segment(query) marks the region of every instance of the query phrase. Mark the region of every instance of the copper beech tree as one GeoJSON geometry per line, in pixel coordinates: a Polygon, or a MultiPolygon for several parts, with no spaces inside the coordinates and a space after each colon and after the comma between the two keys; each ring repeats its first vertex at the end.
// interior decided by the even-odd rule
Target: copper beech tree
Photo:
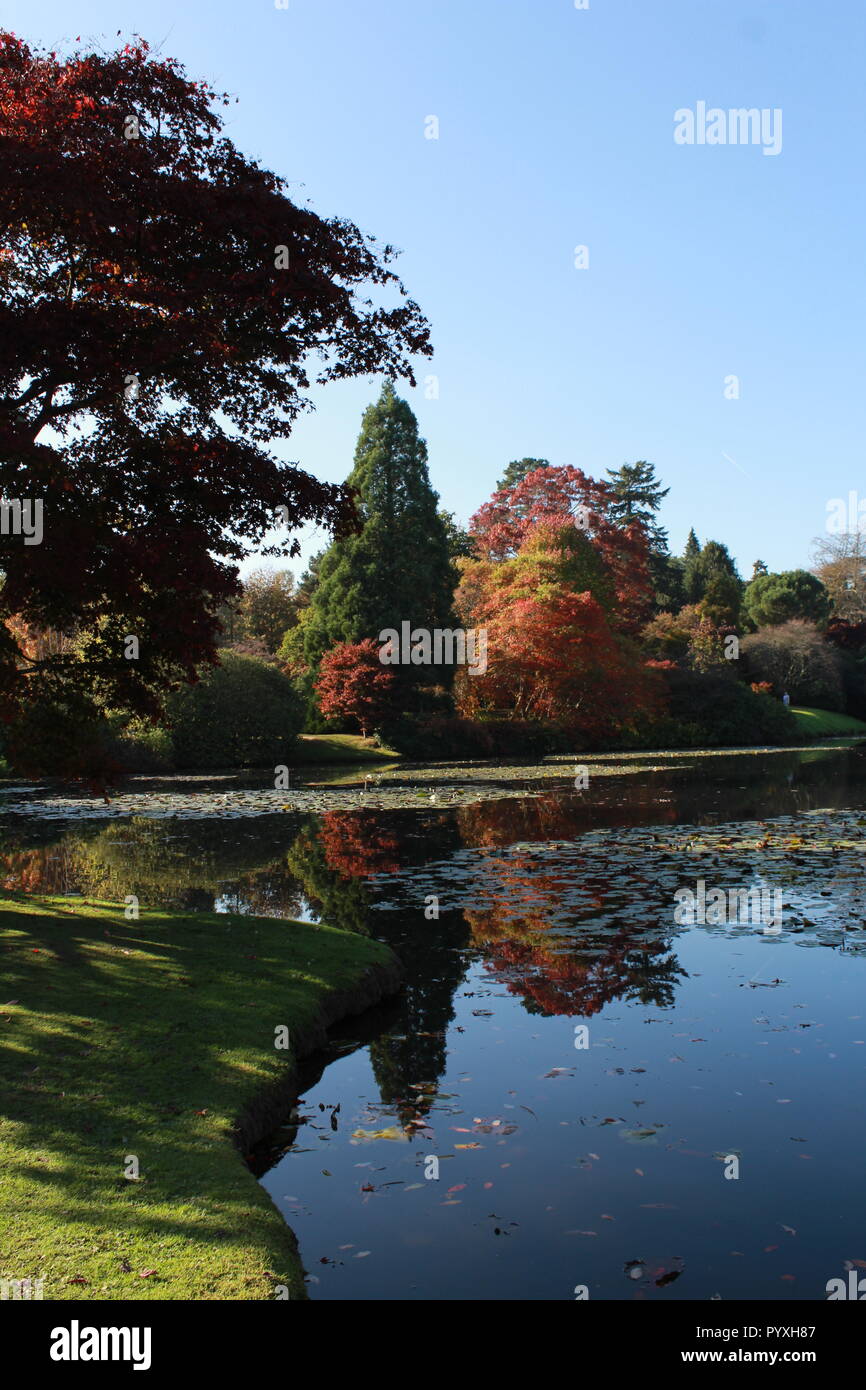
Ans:
{"type": "Polygon", "coordinates": [[[229,100],[137,40],[113,54],[34,51],[9,32],[0,32],[0,496],[7,504],[0,551],[0,713],[9,722],[27,701],[158,712],[161,691],[213,661],[219,632],[216,609],[238,594],[237,563],[256,549],[266,555],[296,555],[292,531],[309,520],[343,534],[355,525],[351,495],[275,458],[268,446],[287,437],[312,385],[374,372],[414,382],[410,357],[430,354],[427,322],[389,266],[395,253],[341,218],[325,219],[289,200],[284,180],[241,154],[223,133],[219,108],[229,100]],[[14,502],[42,503],[42,535],[38,544],[16,532],[14,502]],[[277,524],[286,540],[264,549],[264,534],[277,524]],[[33,642],[46,629],[70,636],[70,642],[33,642]]]}

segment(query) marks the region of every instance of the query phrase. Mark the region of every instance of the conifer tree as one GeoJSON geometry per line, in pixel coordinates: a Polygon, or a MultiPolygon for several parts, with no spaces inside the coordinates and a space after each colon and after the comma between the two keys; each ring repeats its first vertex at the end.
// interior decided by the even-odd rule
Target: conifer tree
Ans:
{"type": "Polygon", "coordinates": [[[647,534],[650,550],[662,554],[668,554],[667,533],[656,520],[660,505],[671,489],[661,487],[655,473],[655,466],[644,459],[632,464],[625,464],[616,470],[607,470],[610,481],[609,485],[616,499],[611,509],[611,518],[623,527],[637,521],[643,526],[647,534]]]}
{"type": "MultiPolygon", "coordinates": [[[[426,444],[418,435],[417,421],[408,403],[396,395],[392,382],[386,381],[378,400],[365,411],[348,485],[354,489],[361,526],[359,533],[336,541],[322,558],[304,637],[304,655],[311,668],[317,668],[323,654],[337,643],[376,639],[383,629],[400,629],[403,622],[428,630],[451,626],[455,572],[451,563],[447,529],[438,509],[438,497],[429,482],[426,444]]],[[[411,668],[424,681],[424,668],[411,668]]]]}

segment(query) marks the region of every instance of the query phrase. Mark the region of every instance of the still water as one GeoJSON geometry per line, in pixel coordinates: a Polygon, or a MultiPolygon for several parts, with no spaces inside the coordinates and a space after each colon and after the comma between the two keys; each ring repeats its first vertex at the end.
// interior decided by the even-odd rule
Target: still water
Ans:
{"type": "Polygon", "coordinates": [[[289,798],[277,811],[272,790],[236,782],[135,781],[107,817],[40,788],[5,796],[2,872],[8,887],[140,897],[142,903],[322,920],[387,940],[404,962],[408,981],[398,1000],[335,1031],[329,1051],[307,1061],[298,1105],[255,1156],[256,1172],[299,1239],[313,1299],[575,1299],[825,1299],[827,1281],[866,1267],[862,1165],[866,1122],[866,752],[830,747],[818,750],[592,760],[589,788],[575,792],[570,767],[551,764],[542,780],[519,768],[391,770],[378,797],[351,784],[289,798]],[[779,893],[781,920],[676,921],[674,892],[699,883],[726,891],[763,887],[779,893]]]}

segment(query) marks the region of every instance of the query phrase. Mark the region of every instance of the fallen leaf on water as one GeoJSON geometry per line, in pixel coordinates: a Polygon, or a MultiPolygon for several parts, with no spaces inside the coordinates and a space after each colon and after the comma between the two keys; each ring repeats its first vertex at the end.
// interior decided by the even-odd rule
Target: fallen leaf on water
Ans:
{"type": "Polygon", "coordinates": [[[454,1145],[454,1149],[479,1149],[483,1146],[476,1142],[471,1142],[469,1143],[459,1143],[454,1145]]]}
{"type": "Polygon", "coordinates": [[[386,1140],[408,1142],[402,1129],[392,1126],[387,1128],[374,1130],[356,1129],[352,1134],[351,1138],[365,1141],[386,1140]]]}
{"type": "Polygon", "coordinates": [[[796,1231],[795,1229],[781,1223],[781,1229],[792,1236],[796,1236],[796,1231]]]}
{"type": "Polygon", "coordinates": [[[643,1177],[645,1176],[644,1171],[639,1168],[635,1168],[634,1171],[636,1175],[643,1177]]]}
{"type": "Polygon", "coordinates": [[[363,1258],[368,1256],[372,1253],[369,1251],[358,1252],[353,1258],[363,1258]]]}
{"type": "Polygon", "coordinates": [[[792,1282],[796,1280],[796,1276],[789,1274],[785,1274],[779,1277],[783,1280],[792,1282]]]}
{"type": "Polygon", "coordinates": [[[465,1190],[466,1184],[461,1183],[452,1187],[447,1190],[447,1195],[451,1196],[450,1195],[454,1192],[461,1190],[465,1190]]]}
{"type": "Polygon", "coordinates": [[[780,1247],[775,1244],[773,1245],[769,1245],[764,1248],[764,1253],[768,1253],[776,1250],[780,1247]]]}

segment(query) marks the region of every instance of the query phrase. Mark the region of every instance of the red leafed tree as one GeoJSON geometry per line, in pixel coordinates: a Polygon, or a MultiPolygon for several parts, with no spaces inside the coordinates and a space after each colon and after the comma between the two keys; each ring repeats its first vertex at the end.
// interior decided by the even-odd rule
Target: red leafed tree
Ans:
{"type": "Polygon", "coordinates": [[[536,528],[571,528],[591,541],[595,552],[611,581],[617,602],[610,618],[616,629],[635,635],[651,610],[653,589],[648,563],[647,537],[639,523],[624,528],[610,519],[609,511],[615,499],[609,487],[571,466],[547,466],[528,474],[516,487],[496,492],[491,500],[482,506],[470,520],[470,532],[479,554],[492,561],[503,561],[516,556],[536,528]]]}
{"type": "Polygon", "coordinates": [[[288,436],[311,384],[377,372],[414,381],[409,357],[430,354],[427,323],[388,265],[394,255],[342,218],[323,218],[289,200],[283,180],[240,153],[222,133],[220,95],[138,41],[113,54],[75,53],[65,58],[32,48],[0,30],[0,497],[42,501],[42,543],[25,544],[23,535],[0,536],[0,714],[12,719],[26,698],[157,711],[162,690],[213,661],[219,632],[218,607],[238,594],[237,564],[249,554],[294,555],[293,531],[312,520],[340,533],[356,524],[351,496],[274,457],[267,446],[288,436]],[[46,629],[79,635],[74,649],[32,654],[15,634],[46,629]],[[277,525],[286,539],[264,549],[265,533],[277,525]],[[129,660],[124,644],[129,634],[139,637],[139,656],[129,660]]]}
{"type": "Polygon", "coordinates": [[[390,712],[394,678],[393,672],[380,662],[378,644],[370,638],[357,643],[340,643],[323,656],[318,677],[315,683],[321,711],[326,718],[351,719],[358,723],[363,737],[367,738],[367,731],[390,712]]]}
{"type": "Polygon", "coordinates": [[[615,629],[611,618],[617,612],[591,539],[576,539],[570,526],[561,521],[541,521],[528,531],[516,556],[496,562],[483,560],[465,563],[455,602],[462,619],[487,630],[487,669],[482,673],[461,670],[456,686],[462,714],[495,712],[523,719],[557,720],[593,739],[631,725],[657,709],[657,681],[630,640],[615,629]]]}

